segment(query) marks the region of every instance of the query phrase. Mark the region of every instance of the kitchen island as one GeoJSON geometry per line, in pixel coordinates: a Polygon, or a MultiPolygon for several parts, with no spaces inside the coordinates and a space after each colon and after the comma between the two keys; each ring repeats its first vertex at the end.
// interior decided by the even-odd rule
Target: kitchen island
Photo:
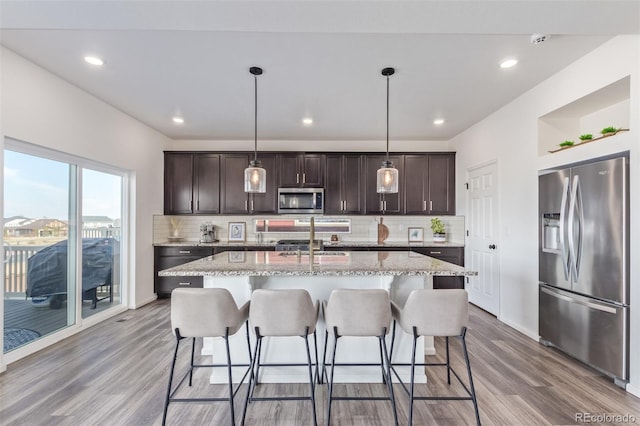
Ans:
{"type": "MultiPolygon", "coordinates": [[[[315,253],[311,258],[308,253],[267,251],[229,251],[160,271],[159,276],[204,276],[204,287],[229,289],[239,306],[249,300],[253,290],[261,288],[274,289],[305,288],[314,300],[327,300],[332,290],[341,288],[358,289],[382,288],[388,291],[392,300],[402,307],[412,289],[432,288],[432,276],[453,276],[478,275],[473,271],[410,251],[346,252],[332,251],[315,253]]],[[[307,359],[300,338],[280,338],[264,341],[263,358],[268,362],[297,362],[307,359]]],[[[357,338],[344,338],[337,356],[337,362],[376,362],[380,358],[377,339],[357,338]]],[[[381,378],[379,367],[344,367],[336,369],[336,382],[379,382],[381,378]]],[[[261,382],[305,382],[307,378],[304,368],[289,367],[274,369],[261,369],[261,382]]],[[[409,362],[411,351],[411,337],[405,334],[398,328],[392,362],[409,362]]],[[[231,339],[232,355],[237,363],[248,361],[245,337],[241,331],[231,339]]],[[[216,360],[224,356],[224,346],[220,339],[205,339],[203,354],[212,355],[216,360]]],[[[321,315],[317,326],[319,355],[321,363],[325,335],[324,322],[321,315]]],[[[418,360],[426,353],[435,353],[432,339],[426,339],[425,345],[419,345],[418,360]]],[[[226,379],[225,372],[214,372],[211,377],[212,383],[223,383],[226,379]]],[[[423,369],[416,369],[416,380],[422,382],[427,381],[423,369]]],[[[409,379],[410,367],[398,370],[402,377],[409,379]]],[[[242,377],[234,372],[234,377],[242,377]]]]}

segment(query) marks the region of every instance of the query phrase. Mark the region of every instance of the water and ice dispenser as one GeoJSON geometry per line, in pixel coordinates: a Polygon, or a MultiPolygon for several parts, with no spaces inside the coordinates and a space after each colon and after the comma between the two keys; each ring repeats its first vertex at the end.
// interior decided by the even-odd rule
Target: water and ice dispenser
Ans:
{"type": "Polygon", "coordinates": [[[544,252],[559,253],[561,249],[560,240],[560,213],[544,213],[542,219],[542,249],[544,252]]]}

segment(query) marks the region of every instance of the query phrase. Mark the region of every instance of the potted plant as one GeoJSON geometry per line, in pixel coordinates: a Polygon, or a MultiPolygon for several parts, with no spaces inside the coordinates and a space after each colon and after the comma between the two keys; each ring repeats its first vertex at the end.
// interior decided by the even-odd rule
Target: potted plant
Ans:
{"type": "Polygon", "coordinates": [[[619,129],[612,126],[608,126],[610,127],[604,127],[606,128],[602,129],[601,133],[603,136],[607,136],[615,134],[619,129]]]}
{"type": "Polygon", "coordinates": [[[579,136],[580,140],[583,141],[591,140],[593,139],[593,135],[591,134],[584,134],[579,136]]]}
{"type": "Polygon", "coordinates": [[[433,242],[446,242],[446,236],[444,223],[438,218],[431,218],[431,227],[433,234],[433,242]]]}
{"type": "Polygon", "coordinates": [[[558,145],[562,148],[568,147],[574,145],[574,141],[566,140],[558,145]]]}

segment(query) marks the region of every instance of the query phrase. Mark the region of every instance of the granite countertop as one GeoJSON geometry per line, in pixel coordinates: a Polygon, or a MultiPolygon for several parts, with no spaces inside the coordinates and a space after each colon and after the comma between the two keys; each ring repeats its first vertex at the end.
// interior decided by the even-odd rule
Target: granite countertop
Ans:
{"type": "Polygon", "coordinates": [[[323,252],[315,257],[312,265],[307,254],[298,256],[296,252],[257,251],[253,252],[229,251],[161,271],[158,276],[323,276],[408,276],[470,276],[477,275],[477,271],[472,271],[456,265],[408,251],[348,252],[323,252]]]}
{"type": "MultiPolygon", "coordinates": [[[[392,248],[397,247],[464,247],[464,243],[452,242],[437,243],[430,241],[426,241],[422,243],[409,243],[405,241],[392,241],[381,244],[370,241],[341,241],[337,243],[325,242],[325,247],[388,247],[392,248]]],[[[235,242],[221,241],[213,243],[202,243],[198,241],[190,241],[168,242],[154,243],[153,246],[164,247],[177,247],[186,246],[209,247],[236,247],[240,248],[249,247],[274,247],[278,241],[272,240],[268,240],[259,243],[250,241],[246,242],[235,242]]]]}

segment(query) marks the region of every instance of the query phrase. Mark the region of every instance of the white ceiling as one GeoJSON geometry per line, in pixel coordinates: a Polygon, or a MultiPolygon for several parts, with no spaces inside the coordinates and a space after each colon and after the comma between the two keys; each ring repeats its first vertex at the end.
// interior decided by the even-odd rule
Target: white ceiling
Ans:
{"type": "Polygon", "coordinates": [[[258,140],[379,140],[385,138],[385,80],[379,72],[388,65],[397,68],[390,82],[390,140],[448,140],[617,34],[640,34],[640,0],[612,1],[490,1],[339,1],[333,0],[281,1],[21,1],[1,0],[0,5],[1,44],[174,139],[253,139],[253,77],[248,70],[250,66],[261,66],[265,73],[258,78],[258,140]],[[87,53],[103,57],[105,65],[98,69],[81,60],[87,53]],[[519,58],[517,67],[502,71],[497,64],[506,57],[519,58]],[[532,33],[548,34],[548,40],[536,46],[529,41],[532,33]],[[314,118],[314,125],[305,128],[300,121],[305,115],[314,118]],[[184,116],[185,124],[177,125],[170,120],[175,115],[184,116]],[[431,122],[438,117],[446,118],[445,125],[437,126],[431,122]]]}

